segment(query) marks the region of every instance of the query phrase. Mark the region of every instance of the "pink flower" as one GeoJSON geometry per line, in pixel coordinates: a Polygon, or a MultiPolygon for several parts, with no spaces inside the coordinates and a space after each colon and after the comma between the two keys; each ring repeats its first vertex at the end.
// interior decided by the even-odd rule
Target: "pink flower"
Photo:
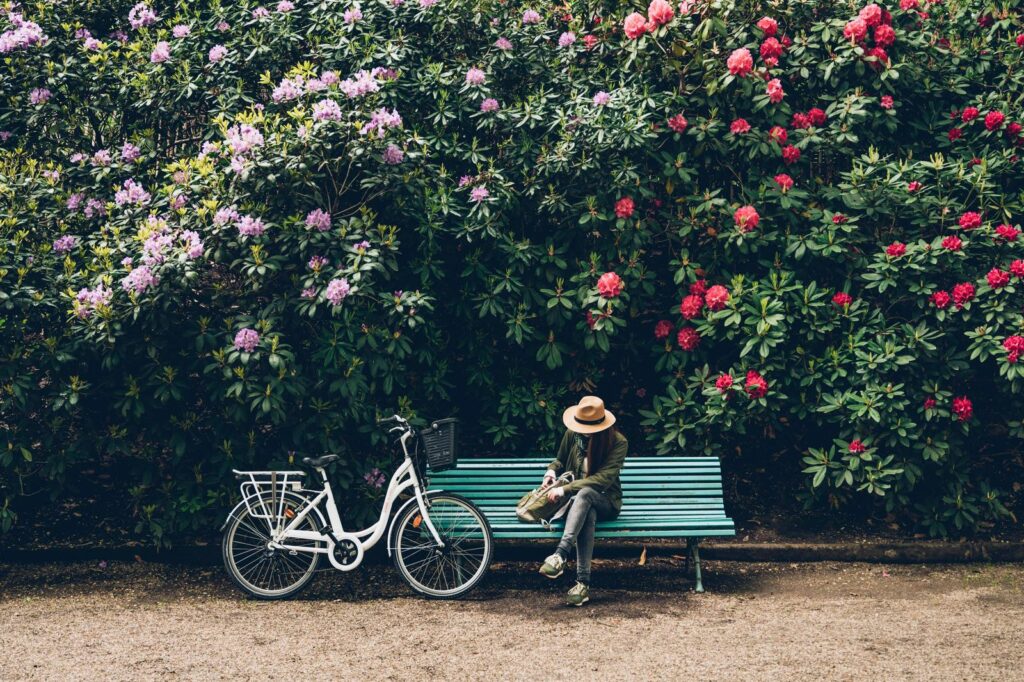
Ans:
{"type": "Polygon", "coordinates": [[[497,48],[503,51],[507,51],[513,48],[511,41],[504,37],[499,37],[494,44],[497,48]]]}
{"type": "Polygon", "coordinates": [[[723,373],[715,380],[715,387],[718,392],[724,395],[730,391],[734,382],[734,379],[730,373],[723,373]]]}
{"type": "Polygon", "coordinates": [[[912,181],[908,183],[907,188],[908,193],[912,193],[916,192],[922,188],[923,184],[918,181],[912,181]]]}
{"type": "Polygon", "coordinates": [[[780,80],[776,78],[769,81],[766,86],[766,92],[769,98],[772,103],[778,103],[783,99],[785,94],[780,80]]]}
{"type": "Polygon", "coordinates": [[[961,239],[954,235],[950,235],[942,239],[941,246],[945,249],[951,251],[959,251],[962,247],[963,243],[961,239]]]}
{"type": "Polygon", "coordinates": [[[481,185],[473,188],[470,193],[470,200],[476,203],[481,203],[490,196],[489,191],[485,186],[481,185]]]}
{"type": "Polygon", "coordinates": [[[860,454],[866,451],[866,446],[859,439],[855,439],[849,443],[848,450],[851,454],[860,454]]]}
{"type": "Polygon", "coordinates": [[[259,334],[254,330],[250,328],[243,328],[237,332],[234,338],[233,347],[238,351],[243,351],[247,353],[252,353],[260,342],[259,334]]]}
{"type": "Polygon", "coordinates": [[[701,296],[705,296],[708,290],[707,283],[705,279],[699,279],[689,285],[688,289],[689,293],[701,296]]]}
{"type": "Polygon", "coordinates": [[[784,193],[793,187],[794,183],[793,179],[788,174],[779,174],[774,177],[775,182],[783,193],[784,193]]]}
{"type": "Polygon", "coordinates": [[[834,294],[832,298],[832,303],[838,307],[845,308],[852,304],[853,300],[852,296],[845,292],[840,291],[834,294]]]}
{"type": "Polygon", "coordinates": [[[1004,341],[1002,345],[1008,353],[1007,359],[1009,363],[1016,363],[1024,349],[1024,337],[1016,335],[1007,337],[1004,341]]]}
{"type": "Polygon", "coordinates": [[[727,60],[727,67],[730,73],[735,76],[744,77],[749,74],[753,67],[753,59],[749,50],[745,48],[738,48],[731,53],[727,60]]]}
{"type": "Polygon", "coordinates": [[[865,22],[866,26],[878,26],[882,21],[882,9],[876,3],[870,3],[862,8],[858,14],[858,18],[865,22]]]}
{"type": "Polygon", "coordinates": [[[261,219],[252,217],[247,215],[242,215],[235,225],[240,235],[255,237],[262,235],[265,231],[266,227],[261,219]]]}
{"type": "Polygon", "coordinates": [[[674,19],[674,12],[670,4],[664,0],[652,0],[649,5],[648,10],[648,19],[657,26],[663,25],[674,19]]]}
{"type": "Polygon", "coordinates": [[[769,131],[769,138],[772,140],[777,142],[781,145],[787,142],[788,134],[785,128],[775,125],[769,131]]]}
{"type": "Polygon", "coordinates": [[[618,200],[615,205],[615,213],[618,218],[627,219],[633,215],[635,207],[633,199],[627,196],[628,197],[623,197],[618,200]]]}
{"type": "Polygon", "coordinates": [[[972,121],[980,115],[980,111],[977,107],[969,106],[964,109],[961,115],[961,120],[966,123],[972,121]]]}
{"type": "Polygon", "coordinates": [[[960,217],[959,222],[960,227],[965,230],[971,230],[980,226],[982,221],[981,215],[976,212],[966,212],[960,217]]]}
{"type": "Polygon", "coordinates": [[[673,326],[671,322],[667,320],[660,320],[656,325],[654,331],[655,338],[661,340],[667,338],[671,333],[673,329],[673,326]]]}
{"type": "Polygon", "coordinates": [[[723,285],[714,285],[707,290],[704,298],[708,308],[713,311],[718,311],[724,309],[730,297],[728,290],[723,285]]]}
{"type": "Polygon", "coordinates": [[[948,292],[939,290],[931,295],[930,300],[938,309],[944,309],[948,307],[952,301],[952,298],[948,292]]]}
{"type": "Polygon", "coordinates": [[[936,401],[933,396],[929,396],[924,399],[923,407],[926,411],[936,408],[936,401]]]}
{"type": "Polygon", "coordinates": [[[623,28],[626,35],[629,39],[635,40],[644,35],[647,31],[647,20],[641,13],[633,12],[624,19],[623,28]]]}
{"type": "Polygon", "coordinates": [[[500,105],[496,99],[492,98],[486,98],[481,102],[480,111],[485,113],[489,113],[498,110],[500,105]]]}
{"type": "Polygon", "coordinates": [[[603,274],[598,280],[597,285],[597,289],[600,296],[607,299],[611,299],[615,298],[621,294],[624,288],[623,280],[614,271],[610,271],[603,274]]]}
{"type": "Polygon", "coordinates": [[[874,33],[874,38],[875,44],[881,47],[890,47],[896,42],[896,31],[889,25],[883,24],[876,27],[874,33]]]}
{"type": "Polygon", "coordinates": [[[325,298],[334,306],[340,305],[345,298],[349,295],[351,287],[347,279],[343,277],[338,279],[332,279],[328,284],[325,290],[325,298]]]}
{"type": "Polygon", "coordinates": [[[887,110],[892,109],[894,102],[893,97],[889,95],[885,95],[880,98],[880,107],[887,110]]]}
{"type": "Polygon", "coordinates": [[[691,294],[683,298],[679,309],[682,316],[687,319],[693,319],[700,316],[705,303],[701,295],[691,294]]]}
{"type": "Polygon", "coordinates": [[[322,209],[317,208],[307,214],[305,221],[306,226],[317,230],[323,232],[330,230],[331,226],[331,215],[322,209]]]}
{"type": "Polygon", "coordinates": [[[1011,263],[1010,267],[1010,271],[1013,276],[1019,278],[1024,278],[1024,260],[1016,259],[1011,263]]]}
{"type": "Polygon", "coordinates": [[[484,72],[478,68],[473,67],[468,70],[465,76],[465,82],[470,85],[483,85],[486,79],[486,76],[484,72]]]}
{"type": "Polygon", "coordinates": [[[1010,273],[997,268],[993,268],[988,272],[986,277],[989,285],[992,289],[999,289],[1009,284],[1010,278],[1010,273]]]}
{"type": "Polygon", "coordinates": [[[224,45],[216,45],[210,49],[208,54],[208,58],[211,63],[216,63],[221,61],[227,55],[228,51],[224,45]]]}
{"type": "Polygon", "coordinates": [[[748,205],[738,208],[734,213],[734,221],[736,225],[742,233],[747,233],[755,229],[759,223],[759,215],[753,206],[748,205]]]}
{"type": "Polygon", "coordinates": [[[969,420],[973,414],[973,405],[969,398],[965,396],[955,397],[953,401],[952,411],[959,421],[963,422],[969,420]]]}
{"type": "Polygon", "coordinates": [[[784,49],[781,43],[775,37],[767,37],[762,43],[759,49],[762,59],[769,63],[777,63],[778,57],[782,55],[784,49]]]}
{"type": "Polygon", "coordinates": [[[756,370],[749,370],[746,376],[745,389],[748,395],[752,399],[758,399],[762,398],[767,394],[768,388],[766,380],[756,370]]]}
{"type": "Polygon", "coordinates": [[[698,347],[701,338],[697,330],[691,327],[686,327],[679,330],[677,337],[677,342],[680,348],[685,351],[690,352],[694,350],[698,347]]]}
{"type": "Polygon", "coordinates": [[[827,113],[821,109],[816,107],[810,109],[807,113],[807,115],[814,126],[819,127],[823,126],[828,121],[827,113]]]}
{"type": "Polygon", "coordinates": [[[609,93],[604,91],[600,91],[595,94],[592,101],[595,106],[603,106],[607,105],[610,101],[611,97],[609,93]]]}
{"type": "Polygon", "coordinates": [[[1019,231],[1013,226],[1006,224],[1000,224],[995,230],[997,236],[1008,242],[1015,241],[1019,235],[1019,231]]]}
{"type": "Polygon", "coordinates": [[[1005,116],[1002,112],[993,110],[986,115],[984,120],[986,129],[992,131],[999,129],[1003,124],[1005,120],[1005,116]]]}
{"type": "Polygon", "coordinates": [[[889,245],[886,250],[886,253],[889,257],[896,258],[903,256],[906,252],[906,245],[897,241],[889,245]]]}
{"type": "Polygon", "coordinates": [[[541,17],[539,13],[532,9],[528,9],[523,12],[522,19],[522,23],[525,25],[537,24],[541,21],[541,17]]]}
{"type": "Polygon", "coordinates": [[[966,282],[958,284],[953,287],[952,294],[953,301],[957,309],[961,308],[975,297],[976,290],[973,284],[966,282]]]}
{"type": "Polygon", "coordinates": [[[856,18],[846,23],[843,32],[844,37],[856,43],[863,41],[867,34],[868,30],[868,26],[864,20],[859,18],[856,18]]]}
{"type": "Polygon", "coordinates": [[[167,61],[170,57],[170,46],[168,42],[164,41],[157,42],[150,56],[150,61],[153,63],[161,63],[167,61]]]}
{"type": "Polygon", "coordinates": [[[777,34],[778,24],[776,20],[766,16],[759,20],[755,25],[767,36],[773,36],[777,34]]]}
{"type": "Polygon", "coordinates": [[[677,114],[670,118],[668,122],[669,127],[676,133],[684,133],[688,126],[688,120],[681,114],[677,114]]]}
{"type": "Polygon", "coordinates": [[[743,134],[749,132],[751,128],[750,124],[744,119],[740,118],[733,121],[730,126],[730,132],[735,135],[743,134]]]}
{"type": "Polygon", "coordinates": [[[558,42],[559,47],[565,48],[571,45],[576,42],[576,35],[572,32],[563,32],[560,36],[558,42]]]}
{"type": "Polygon", "coordinates": [[[799,161],[801,154],[800,149],[793,145],[787,145],[782,150],[782,158],[787,165],[791,165],[799,161]]]}

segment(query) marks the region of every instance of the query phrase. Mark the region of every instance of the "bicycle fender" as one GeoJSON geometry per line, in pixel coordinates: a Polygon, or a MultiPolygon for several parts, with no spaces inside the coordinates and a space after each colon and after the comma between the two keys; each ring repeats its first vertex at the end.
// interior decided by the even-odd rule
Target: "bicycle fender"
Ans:
{"type": "MultiPolygon", "coordinates": [[[[394,525],[406,508],[417,503],[416,497],[412,497],[401,506],[396,513],[392,515],[387,532],[387,553],[390,558],[393,552],[393,545],[394,525]]],[[[431,490],[424,493],[424,497],[427,498],[445,492],[444,490],[431,490]]]]}
{"type": "MultiPolygon", "coordinates": [[[[229,513],[219,530],[219,532],[223,533],[230,521],[236,517],[241,509],[246,508],[246,503],[256,500],[260,494],[270,496],[269,492],[264,492],[250,495],[240,501],[229,513]]],[[[326,521],[318,506],[312,510],[311,514],[315,514],[319,523],[321,528],[325,528],[329,529],[332,527],[326,521]]],[[[279,494],[297,501],[304,501],[308,499],[291,491],[284,491],[279,494]]]]}

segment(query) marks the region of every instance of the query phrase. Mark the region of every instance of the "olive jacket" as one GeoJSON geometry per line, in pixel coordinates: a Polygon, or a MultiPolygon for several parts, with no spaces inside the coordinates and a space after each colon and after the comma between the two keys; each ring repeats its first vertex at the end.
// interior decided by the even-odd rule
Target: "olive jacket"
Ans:
{"type": "Polygon", "coordinates": [[[586,460],[586,453],[578,447],[573,432],[567,429],[561,440],[556,458],[547,467],[557,475],[565,471],[571,471],[576,478],[573,482],[564,486],[566,493],[575,493],[587,486],[592,486],[608,496],[617,511],[621,510],[622,502],[622,490],[619,474],[628,451],[628,439],[617,431],[616,439],[611,451],[596,472],[588,472],[584,477],[584,467],[586,460]]]}

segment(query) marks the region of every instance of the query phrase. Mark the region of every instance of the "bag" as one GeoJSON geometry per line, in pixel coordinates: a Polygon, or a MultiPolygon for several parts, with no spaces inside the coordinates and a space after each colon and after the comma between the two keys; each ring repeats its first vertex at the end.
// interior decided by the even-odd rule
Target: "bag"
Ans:
{"type": "Polygon", "coordinates": [[[543,485],[525,494],[516,505],[516,515],[520,521],[531,523],[540,523],[550,530],[552,521],[559,519],[566,514],[573,498],[568,494],[553,502],[548,500],[547,493],[551,488],[565,485],[574,481],[574,476],[571,471],[561,474],[551,485],[543,485]]]}

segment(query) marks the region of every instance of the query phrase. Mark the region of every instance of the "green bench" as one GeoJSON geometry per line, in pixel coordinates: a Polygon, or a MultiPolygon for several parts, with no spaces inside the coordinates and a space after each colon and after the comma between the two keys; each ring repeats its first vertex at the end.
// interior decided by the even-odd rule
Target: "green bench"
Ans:
{"type": "MultiPolygon", "coordinates": [[[[735,536],[734,522],[724,512],[720,460],[714,457],[628,457],[620,474],[623,490],[623,509],[615,520],[597,522],[596,538],[687,538],[688,562],[692,557],[696,592],[703,592],[698,543],[705,536],[735,536]]],[[[488,458],[460,460],[455,469],[430,474],[430,487],[460,494],[474,501],[487,516],[496,539],[554,539],[559,536],[563,521],[556,521],[552,530],[546,530],[542,525],[519,522],[513,508],[524,493],[539,485],[550,458],[488,458]]]]}

